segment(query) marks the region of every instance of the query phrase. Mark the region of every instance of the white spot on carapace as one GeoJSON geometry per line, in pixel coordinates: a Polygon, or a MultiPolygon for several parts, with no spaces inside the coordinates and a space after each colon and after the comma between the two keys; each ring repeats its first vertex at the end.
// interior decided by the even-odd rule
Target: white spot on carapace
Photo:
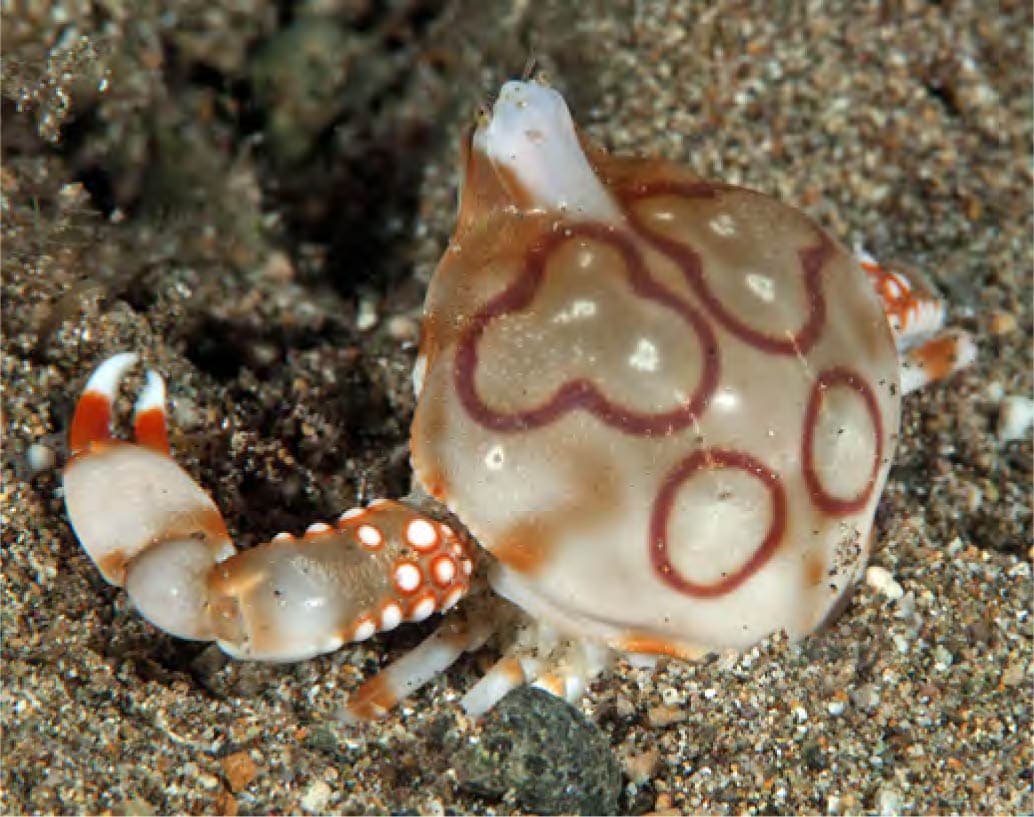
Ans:
{"type": "Polygon", "coordinates": [[[435,612],[436,606],[435,598],[429,594],[422,597],[414,603],[410,609],[409,620],[413,622],[418,622],[426,619],[435,612]]]}
{"type": "Polygon", "coordinates": [[[712,231],[717,234],[724,237],[729,237],[735,235],[736,231],[736,223],[732,216],[727,213],[723,213],[716,216],[709,221],[709,226],[712,231]]]}
{"type": "Polygon", "coordinates": [[[668,210],[655,210],[650,215],[652,219],[662,222],[671,222],[675,220],[675,212],[668,210]]]}
{"type": "Polygon", "coordinates": [[[280,532],[273,537],[271,541],[274,542],[289,542],[294,540],[295,538],[293,535],[287,532],[280,532]]]}
{"type": "Polygon", "coordinates": [[[592,300],[579,298],[573,300],[568,308],[557,313],[553,318],[553,322],[559,324],[567,324],[577,320],[584,320],[592,317],[597,314],[597,306],[596,302],[592,300]]]}
{"type": "Polygon", "coordinates": [[[424,519],[414,519],[406,527],[406,531],[405,535],[408,542],[414,549],[422,552],[434,549],[438,543],[438,537],[436,529],[432,523],[424,519]]]}
{"type": "Polygon", "coordinates": [[[443,555],[435,558],[432,563],[431,567],[432,577],[435,583],[443,587],[447,586],[452,582],[456,575],[456,566],[452,559],[447,556],[443,555]]]}
{"type": "Polygon", "coordinates": [[[401,561],[394,566],[393,573],[393,579],[396,587],[401,593],[408,594],[415,592],[423,583],[423,576],[418,565],[410,561],[401,561]]]}
{"type": "Polygon", "coordinates": [[[712,404],[717,410],[726,411],[732,411],[739,407],[740,403],[739,395],[734,391],[727,388],[717,390],[712,398],[712,404]]]}
{"type": "Polygon", "coordinates": [[[631,367],[640,371],[651,372],[657,371],[660,361],[660,354],[655,344],[646,338],[640,338],[637,343],[635,350],[629,358],[628,362],[631,367]]]}
{"type": "Polygon", "coordinates": [[[374,550],[380,548],[383,543],[383,535],[379,529],[372,525],[368,524],[364,524],[359,526],[356,532],[356,536],[360,543],[365,547],[374,550]]]}
{"type": "Polygon", "coordinates": [[[382,498],[377,498],[368,503],[368,508],[372,508],[370,509],[381,507],[388,504],[389,500],[382,498]]]}
{"type": "Polygon", "coordinates": [[[401,607],[396,602],[389,602],[382,607],[380,615],[380,630],[387,631],[396,628],[402,621],[403,616],[401,607]]]}
{"type": "Polygon", "coordinates": [[[745,277],[745,281],[748,287],[758,298],[767,303],[773,302],[775,298],[775,288],[773,280],[768,276],[757,273],[748,273],[745,277]]]}
{"type": "Polygon", "coordinates": [[[326,523],[320,522],[310,524],[305,532],[306,536],[311,536],[326,533],[332,530],[332,526],[326,523]]]}
{"type": "Polygon", "coordinates": [[[376,631],[376,625],[373,619],[368,616],[362,616],[356,623],[353,629],[352,639],[355,641],[363,641],[373,636],[376,631]]]}
{"type": "Polygon", "coordinates": [[[465,575],[469,576],[472,572],[473,566],[471,561],[467,559],[461,559],[461,567],[465,575]]]}
{"type": "Polygon", "coordinates": [[[502,469],[505,463],[505,450],[501,444],[496,444],[491,447],[486,454],[484,460],[485,465],[489,470],[498,471],[502,469]]]}

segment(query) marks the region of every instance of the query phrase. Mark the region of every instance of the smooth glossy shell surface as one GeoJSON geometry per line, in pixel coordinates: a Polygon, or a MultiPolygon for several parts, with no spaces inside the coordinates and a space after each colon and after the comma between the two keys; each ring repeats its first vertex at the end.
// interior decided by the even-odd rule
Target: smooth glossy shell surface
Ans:
{"type": "Polygon", "coordinates": [[[580,218],[581,208],[542,207],[521,183],[520,170],[489,158],[476,133],[468,142],[459,226],[430,286],[419,370],[423,380],[412,435],[414,466],[427,491],[449,505],[498,561],[492,584],[527,610],[575,634],[595,636],[627,651],[690,653],[699,648],[745,647],[780,627],[799,635],[820,625],[855,580],[867,553],[873,514],[891,461],[899,420],[898,365],[894,342],[874,293],[853,257],[804,214],[756,192],[700,181],[668,162],[610,157],[581,139],[580,145],[608,198],[606,219],[580,218]]]}

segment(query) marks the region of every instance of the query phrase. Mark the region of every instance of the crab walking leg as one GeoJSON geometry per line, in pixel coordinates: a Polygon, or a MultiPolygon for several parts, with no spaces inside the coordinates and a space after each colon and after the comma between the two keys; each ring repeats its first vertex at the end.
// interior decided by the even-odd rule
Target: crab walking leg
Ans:
{"type": "Polygon", "coordinates": [[[461,706],[471,716],[480,717],[490,710],[509,692],[538,678],[551,663],[549,658],[558,645],[559,637],[555,629],[544,621],[522,622],[517,636],[507,651],[461,700],[461,706]]]}
{"type": "Polygon", "coordinates": [[[537,657],[525,655],[521,656],[505,655],[496,662],[491,668],[463,697],[460,703],[465,712],[472,717],[480,717],[489,711],[509,692],[525,684],[542,670],[544,662],[537,657]]]}
{"type": "Polygon", "coordinates": [[[606,646],[580,638],[573,644],[564,660],[559,663],[556,669],[539,675],[532,681],[532,686],[542,689],[573,704],[581,699],[589,683],[599,675],[608,665],[611,653],[606,646]]]}
{"type": "Polygon", "coordinates": [[[963,331],[941,332],[946,316],[945,304],[927,283],[916,276],[910,276],[902,271],[884,268],[869,253],[857,248],[856,254],[862,268],[868,276],[880,300],[895,337],[901,359],[901,385],[903,393],[909,393],[946,377],[972,364],[977,357],[977,347],[971,335],[963,331]]]}
{"type": "Polygon", "coordinates": [[[437,630],[420,644],[387,667],[360,687],[347,706],[346,720],[371,720],[381,718],[401,700],[414,692],[451,666],[463,653],[475,650],[482,646],[492,633],[492,626],[485,620],[472,621],[461,615],[455,614],[440,625],[437,630]]]}
{"type": "Polygon", "coordinates": [[[956,330],[941,334],[905,350],[901,355],[901,387],[904,394],[910,393],[948,376],[972,364],[977,358],[977,347],[971,335],[965,331],[956,330]]]}

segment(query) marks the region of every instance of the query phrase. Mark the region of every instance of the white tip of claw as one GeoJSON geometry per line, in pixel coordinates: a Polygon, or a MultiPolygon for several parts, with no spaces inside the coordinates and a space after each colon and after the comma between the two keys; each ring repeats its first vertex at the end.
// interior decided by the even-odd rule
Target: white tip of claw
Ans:
{"type": "Polygon", "coordinates": [[[138,415],[154,409],[164,412],[166,399],[166,392],[164,380],[158,373],[150,370],[146,372],[146,383],[139,395],[134,407],[134,413],[138,415]]]}
{"type": "Polygon", "coordinates": [[[84,390],[102,394],[113,402],[117,395],[119,383],[125,374],[137,361],[139,357],[137,353],[131,352],[124,352],[113,355],[100,364],[90,377],[84,390]]]}
{"type": "Polygon", "coordinates": [[[495,103],[488,123],[478,128],[474,138],[474,148],[482,150],[500,173],[501,181],[522,208],[533,211],[560,212],[574,218],[616,222],[621,218],[619,209],[595,174],[581,146],[566,102],[557,91],[535,82],[511,81],[504,84],[495,103]]]}

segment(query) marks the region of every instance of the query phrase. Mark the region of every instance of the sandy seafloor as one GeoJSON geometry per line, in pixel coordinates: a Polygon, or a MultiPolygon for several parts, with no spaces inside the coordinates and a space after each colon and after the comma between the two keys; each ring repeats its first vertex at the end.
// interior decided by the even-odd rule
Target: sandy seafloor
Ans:
{"type": "MultiPolygon", "coordinates": [[[[292,667],[223,663],[210,649],[163,636],[142,621],[81,553],[65,520],[57,472],[32,473],[25,453],[33,442],[59,449],[74,397],[92,366],[115,349],[136,348],[170,379],[178,459],[210,489],[243,546],[407,486],[406,431],[414,404],[408,381],[423,290],[453,225],[458,135],[480,101],[535,54],[590,135],[615,151],[657,153],[688,163],[702,175],[758,188],[803,208],[843,241],[926,270],[951,302],[951,320],[978,335],[980,359],[971,370],[904,402],[902,441],[878,515],[874,563],[888,569],[905,594],[894,602],[864,583],[832,628],[795,646],[778,637],[738,658],[639,670],[620,663],[580,704],[623,770],[616,808],[628,812],[1032,813],[1031,441],[998,438],[1003,396],[1031,396],[1031,4],[1024,2],[660,3],[418,2],[365,2],[124,4],[23,3],[3,19],[3,393],[2,812],[84,813],[515,813],[548,807],[517,790],[482,796],[461,785],[455,754],[481,734],[455,704],[496,654],[469,656],[378,724],[347,726],[334,718],[349,690],[431,631],[432,622],[292,667]]],[[[581,756],[582,746],[559,742],[558,755],[581,756]]]]}

